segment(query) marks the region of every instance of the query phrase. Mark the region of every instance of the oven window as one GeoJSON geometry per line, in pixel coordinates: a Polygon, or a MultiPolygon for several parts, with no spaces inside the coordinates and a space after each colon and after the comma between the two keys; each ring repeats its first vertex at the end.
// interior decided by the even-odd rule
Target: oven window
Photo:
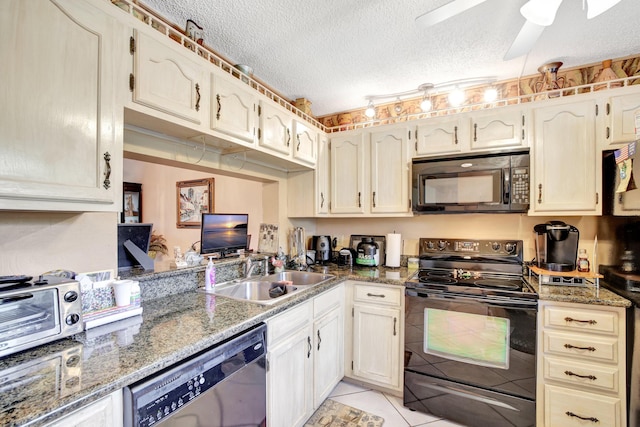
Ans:
{"type": "Polygon", "coordinates": [[[429,176],[423,177],[423,195],[425,204],[453,204],[476,203],[500,203],[501,199],[500,184],[500,171],[492,171],[488,173],[482,173],[464,174],[441,176],[429,176]]]}
{"type": "Polygon", "coordinates": [[[35,292],[26,292],[5,297],[3,303],[0,307],[0,343],[23,338],[27,342],[36,340],[43,337],[60,333],[60,326],[58,322],[57,292],[54,288],[35,292]]]}
{"type": "Polygon", "coordinates": [[[489,316],[429,308],[424,309],[424,352],[453,360],[484,366],[508,369],[509,365],[508,353],[509,349],[509,319],[489,316]]]}

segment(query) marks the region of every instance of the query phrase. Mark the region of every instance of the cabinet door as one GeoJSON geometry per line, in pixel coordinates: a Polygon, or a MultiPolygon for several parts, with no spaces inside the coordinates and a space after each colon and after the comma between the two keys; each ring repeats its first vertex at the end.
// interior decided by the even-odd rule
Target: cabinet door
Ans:
{"type": "Polygon", "coordinates": [[[355,303],[353,307],[353,375],[369,382],[397,388],[400,383],[399,361],[400,351],[400,310],[371,305],[355,303]]]}
{"type": "Polygon", "coordinates": [[[294,132],[294,138],[293,157],[297,159],[305,162],[311,165],[315,165],[317,156],[318,133],[312,127],[297,120],[293,120],[294,132]]]}
{"type": "Polygon", "coordinates": [[[115,49],[115,38],[122,28],[115,20],[89,3],[68,0],[40,1],[5,0],[0,2],[0,49],[5,59],[0,62],[0,74],[2,78],[2,101],[0,109],[0,128],[3,136],[0,145],[0,209],[87,211],[117,211],[121,209],[122,109],[116,109],[116,63],[127,53],[115,49]]]}
{"type": "Polygon", "coordinates": [[[109,395],[94,402],[58,420],[46,425],[46,427],[119,427],[123,426],[123,411],[122,390],[116,390],[109,395]]]}
{"type": "Polygon", "coordinates": [[[312,368],[313,346],[309,328],[304,328],[270,348],[268,355],[267,390],[267,417],[269,426],[289,426],[293,427],[302,426],[312,414],[313,373],[312,368]]]}
{"type": "Polygon", "coordinates": [[[598,182],[601,175],[600,168],[601,161],[600,156],[596,157],[595,132],[596,101],[590,100],[541,108],[534,110],[535,139],[533,160],[534,164],[534,173],[531,182],[532,205],[530,213],[554,214],[561,213],[576,215],[593,214],[601,214],[598,192],[600,187],[598,182]]]}
{"type": "Polygon", "coordinates": [[[339,305],[314,323],[314,349],[315,353],[314,358],[314,407],[318,407],[328,396],[336,385],[340,382],[344,374],[343,363],[343,306],[339,305]]]}
{"type": "Polygon", "coordinates": [[[204,93],[205,75],[204,69],[197,62],[162,43],[146,33],[139,31],[134,31],[136,46],[134,57],[134,69],[135,83],[133,93],[133,101],[182,119],[198,124],[202,123],[203,112],[202,107],[206,103],[201,99],[204,93]]]}
{"type": "Polygon", "coordinates": [[[212,73],[211,76],[211,129],[242,141],[250,143],[254,143],[255,132],[256,110],[256,93],[245,84],[238,80],[234,81],[233,78],[212,73]]]}
{"type": "Polygon", "coordinates": [[[453,153],[462,152],[463,146],[468,140],[461,140],[465,132],[463,119],[459,117],[447,117],[445,118],[429,119],[417,128],[416,156],[436,154],[453,153]]]}
{"type": "MultiPolygon", "coordinates": [[[[626,216],[629,215],[640,215],[640,187],[623,193],[615,194],[614,201],[614,214],[626,216]]],[[[640,157],[636,156],[633,163],[633,176],[636,182],[640,182],[640,157]]],[[[616,173],[615,186],[617,187],[620,179],[618,173],[616,173]]]]}
{"type": "Polygon", "coordinates": [[[525,145],[525,136],[524,131],[525,117],[522,111],[518,110],[502,110],[498,112],[484,113],[476,113],[472,116],[471,137],[471,149],[473,150],[508,147],[516,147],[525,145]]]}
{"type": "Polygon", "coordinates": [[[328,138],[323,133],[318,142],[318,157],[315,172],[315,183],[316,187],[315,191],[316,203],[316,214],[324,215],[329,213],[329,203],[330,199],[329,192],[330,188],[329,177],[330,173],[329,146],[328,138]]]}
{"type": "Polygon", "coordinates": [[[410,208],[408,183],[409,171],[407,151],[409,129],[401,128],[372,133],[370,149],[371,169],[371,213],[399,213],[408,212],[410,208]]]}
{"type": "Polygon", "coordinates": [[[293,143],[292,132],[293,121],[290,113],[271,104],[261,101],[259,111],[260,122],[259,139],[260,146],[265,147],[287,156],[291,154],[291,148],[293,143]]]}
{"type": "Polygon", "coordinates": [[[636,112],[640,111],[640,93],[626,95],[613,97],[610,100],[610,128],[609,143],[615,144],[636,141],[635,127],[636,129],[635,118],[636,112]]]}
{"type": "Polygon", "coordinates": [[[331,204],[330,209],[331,213],[364,213],[365,199],[364,188],[365,166],[365,153],[362,133],[355,133],[331,138],[330,149],[330,160],[331,204]]]}

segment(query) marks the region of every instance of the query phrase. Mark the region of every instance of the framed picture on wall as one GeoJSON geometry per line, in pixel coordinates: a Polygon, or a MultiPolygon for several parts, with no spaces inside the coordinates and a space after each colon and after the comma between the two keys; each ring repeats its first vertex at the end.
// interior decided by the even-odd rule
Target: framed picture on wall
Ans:
{"type": "Polygon", "coordinates": [[[142,223],[142,202],[141,189],[142,185],[138,183],[123,182],[123,209],[121,215],[121,223],[142,223]]]}
{"type": "Polygon", "coordinates": [[[207,178],[205,179],[176,182],[177,198],[177,228],[201,227],[201,213],[207,213],[214,212],[214,202],[215,178],[207,178]]]}

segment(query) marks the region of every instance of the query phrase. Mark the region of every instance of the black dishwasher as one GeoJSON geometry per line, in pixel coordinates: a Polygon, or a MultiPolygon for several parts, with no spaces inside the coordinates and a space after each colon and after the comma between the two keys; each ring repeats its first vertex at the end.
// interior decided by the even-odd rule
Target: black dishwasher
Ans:
{"type": "Polygon", "coordinates": [[[124,389],[124,427],[174,426],[205,427],[244,426],[266,426],[266,372],[265,365],[266,343],[266,325],[261,325],[235,336],[196,356],[124,389]]]}

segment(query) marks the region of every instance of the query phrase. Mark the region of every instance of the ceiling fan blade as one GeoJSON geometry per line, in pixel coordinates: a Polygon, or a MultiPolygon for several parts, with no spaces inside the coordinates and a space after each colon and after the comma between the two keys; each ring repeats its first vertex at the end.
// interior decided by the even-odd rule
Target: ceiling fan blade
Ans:
{"type": "Polygon", "coordinates": [[[454,0],[446,4],[422,15],[418,16],[415,20],[416,25],[423,27],[430,27],[476,6],[486,1],[487,0],[454,0]]]}
{"type": "Polygon", "coordinates": [[[588,9],[587,12],[587,18],[591,19],[597,16],[606,11],[621,1],[619,0],[587,0],[588,9]]]}
{"type": "Polygon", "coordinates": [[[522,6],[520,10],[521,14],[529,21],[540,26],[548,26],[552,24],[555,18],[558,9],[562,1],[563,0],[530,0],[522,6]]]}
{"type": "Polygon", "coordinates": [[[528,53],[533,47],[545,28],[545,26],[535,24],[527,20],[516,37],[503,59],[506,61],[523,55],[528,53]]]}

